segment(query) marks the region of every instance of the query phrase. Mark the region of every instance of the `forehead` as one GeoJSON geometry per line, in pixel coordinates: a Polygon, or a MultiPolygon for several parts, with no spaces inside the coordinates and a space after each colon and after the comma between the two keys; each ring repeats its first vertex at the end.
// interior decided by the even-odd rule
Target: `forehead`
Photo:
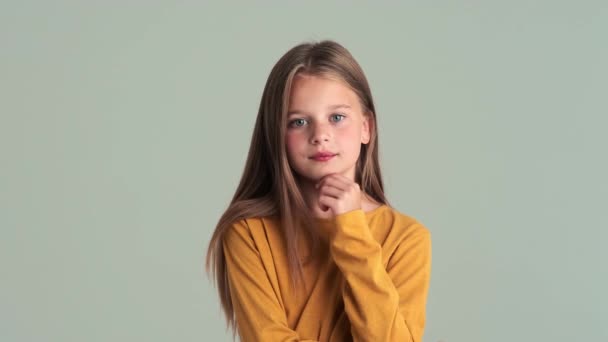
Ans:
{"type": "Polygon", "coordinates": [[[360,110],[358,95],[346,84],[342,81],[330,78],[324,77],[299,74],[295,76],[292,85],[289,100],[289,111],[318,111],[326,109],[330,107],[343,104],[349,106],[354,110],[360,110]]]}

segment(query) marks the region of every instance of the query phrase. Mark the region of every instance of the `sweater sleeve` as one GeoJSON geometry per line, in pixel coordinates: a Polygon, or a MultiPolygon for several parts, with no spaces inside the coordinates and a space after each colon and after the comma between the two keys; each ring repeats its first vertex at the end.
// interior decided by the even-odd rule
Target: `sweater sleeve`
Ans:
{"type": "Polygon", "coordinates": [[[312,340],[302,340],[296,331],[292,330],[288,327],[285,311],[270,282],[259,253],[245,220],[235,223],[226,233],[223,243],[229,289],[235,315],[239,335],[242,342],[258,341],[279,342],[298,341],[317,342],[312,340]]]}
{"type": "Polygon", "coordinates": [[[331,236],[331,253],[334,261],[343,274],[345,281],[342,291],[345,309],[350,322],[353,341],[402,341],[421,342],[425,321],[425,309],[430,277],[431,255],[430,232],[418,222],[409,226],[390,259],[386,269],[383,265],[381,245],[375,240],[370,231],[365,214],[362,210],[355,210],[335,216],[336,224],[331,236]]]}

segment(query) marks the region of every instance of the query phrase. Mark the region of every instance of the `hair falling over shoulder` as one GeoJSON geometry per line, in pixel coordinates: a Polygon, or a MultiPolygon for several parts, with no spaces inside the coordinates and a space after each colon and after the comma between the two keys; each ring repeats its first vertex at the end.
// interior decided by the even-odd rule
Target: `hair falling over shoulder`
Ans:
{"type": "Polygon", "coordinates": [[[289,270],[294,289],[302,278],[302,265],[299,258],[296,241],[299,232],[311,239],[314,256],[321,246],[311,227],[314,218],[307,216],[308,209],[299,188],[297,176],[289,166],[285,145],[285,137],[287,125],[287,113],[292,82],[296,73],[330,78],[340,80],[350,87],[358,96],[365,113],[371,121],[372,128],[370,143],[361,145],[361,152],[356,168],[355,180],[363,191],[380,203],[386,203],[378,156],[378,142],[376,114],[371,92],[366,78],[362,69],[346,48],[331,39],[318,42],[302,43],[292,48],[283,55],[272,68],[264,88],[256,120],[246,163],[237,189],[228,207],[219,220],[208,246],[206,258],[206,271],[212,273],[226,318],[234,333],[236,332],[233,304],[230,297],[223,243],[224,234],[234,223],[247,218],[255,217],[276,216],[280,218],[282,234],[287,245],[289,270]]]}

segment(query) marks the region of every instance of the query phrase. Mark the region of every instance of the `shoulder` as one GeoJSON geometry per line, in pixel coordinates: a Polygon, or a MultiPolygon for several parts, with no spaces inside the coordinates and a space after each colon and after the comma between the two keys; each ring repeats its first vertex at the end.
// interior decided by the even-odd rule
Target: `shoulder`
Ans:
{"type": "Polygon", "coordinates": [[[401,270],[412,267],[422,269],[429,271],[432,252],[431,236],[431,232],[422,222],[412,215],[401,212],[393,207],[383,213],[392,220],[393,224],[389,235],[391,238],[391,249],[388,265],[387,267],[392,268],[396,267],[401,270]]]}
{"type": "Polygon", "coordinates": [[[382,219],[391,223],[391,233],[398,235],[400,240],[416,240],[430,242],[431,236],[430,230],[417,218],[410,214],[405,213],[391,206],[386,206],[385,210],[378,214],[382,215],[382,219]]]}
{"type": "Polygon", "coordinates": [[[272,216],[251,216],[253,217],[248,217],[236,220],[228,227],[228,231],[236,230],[239,231],[251,231],[268,224],[268,222],[273,222],[277,219],[272,216]]]}
{"type": "Polygon", "coordinates": [[[252,239],[251,228],[256,226],[256,220],[253,218],[242,218],[244,219],[239,219],[231,223],[225,227],[224,236],[223,240],[228,246],[232,245],[253,240],[252,239]]]}
{"type": "Polygon", "coordinates": [[[236,239],[255,240],[256,235],[263,234],[269,228],[276,226],[276,218],[271,216],[267,217],[250,217],[239,219],[228,226],[225,231],[224,240],[228,242],[234,241],[236,239]]]}

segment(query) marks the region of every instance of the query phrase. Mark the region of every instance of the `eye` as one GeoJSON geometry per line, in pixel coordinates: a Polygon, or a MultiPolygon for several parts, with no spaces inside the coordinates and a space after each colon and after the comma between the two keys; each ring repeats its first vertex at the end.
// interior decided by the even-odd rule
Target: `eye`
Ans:
{"type": "Polygon", "coordinates": [[[289,122],[289,126],[292,127],[301,127],[305,125],[306,124],[306,120],[304,119],[298,118],[300,119],[295,119],[289,122]]]}
{"type": "Polygon", "coordinates": [[[342,121],[345,117],[344,115],[340,114],[332,114],[331,119],[331,121],[336,122],[342,121]]]}

